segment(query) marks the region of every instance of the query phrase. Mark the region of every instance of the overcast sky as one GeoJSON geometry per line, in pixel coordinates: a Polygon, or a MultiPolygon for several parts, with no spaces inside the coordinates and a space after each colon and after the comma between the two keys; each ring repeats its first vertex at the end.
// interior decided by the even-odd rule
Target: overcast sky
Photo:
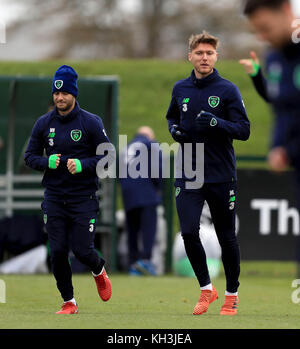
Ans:
{"type": "MultiPolygon", "coordinates": [[[[25,14],[26,10],[26,6],[23,5],[19,3],[17,4],[15,3],[11,0],[0,0],[0,20],[3,24],[3,22],[7,25],[8,25],[16,19],[21,16],[25,14]]],[[[120,0],[120,10],[129,12],[138,10],[140,6],[140,0],[120,0]]],[[[26,3],[26,1],[23,2],[26,3]]]]}
{"type": "Polygon", "coordinates": [[[23,14],[23,6],[22,6],[19,4],[12,3],[12,1],[4,0],[0,0],[0,19],[1,21],[6,23],[6,25],[10,24],[13,20],[17,18],[23,14]]]}
{"type": "MultiPolygon", "coordinates": [[[[22,60],[42,59],[49,56],[53,50],[53,46],[51,41],[40,41],[39,45],[35,45],[39,38],[39,32],[28,26],[21,29],[14,35],[8,35],[9,31],[7,28],[17,19],[27,15],[27,1],[25,0],[20,1],[16,0],[0,0],[0,60],[20,59],[20,56],[15,54],[17,48],[22,54],[22,60]],[[24,35],[28,39],[24,41],[24,35]]],[[[140,0],[119,0],[118,4],[121,12],[124,13],[124,11],[129,18],[132,12],[140,12],[142,1],[140,0]]],[[[241,0],[219,0],[215,3],[218,11],[227,4],[237,3],[241,4],[241,0]]],[[[300,18],[300,0],[290,0],[295,8],[296,17],[300,18]]],[[[199,4],[211,3],[211,0],[188,0],[191,2],[196,2],[199,4]]],[[[180,3],[180,0],[173,0],[174,2],[172,7],[174,10],[174,5],[180,3]]],[[[47,2],[51,0],[39,0],[47,2]]]]}
{"type": "MultiPolygon", "coordinates": [[[[23,6],[19,3],[17,4],[11,0],[0,0],[0,21],[8,25],[14,20],[20,16],[24,15],[25,11],[25,6],[23,6]]],[[[140,7],[140,0],[120,0],[120,6],[123,11],[127,11],[129,12],[138,10],[140,7]]],[[[294,8],[295,13],[297,17],[300,17],[300,0],[290,0],[294,8]]],[[[219,0],[217,5],[223,5],[227,2],[235,1],[237,0],[219,0]]],[[[204,3],[211,0],[190,0],[197,2],[202,1],[204,3]]]]}

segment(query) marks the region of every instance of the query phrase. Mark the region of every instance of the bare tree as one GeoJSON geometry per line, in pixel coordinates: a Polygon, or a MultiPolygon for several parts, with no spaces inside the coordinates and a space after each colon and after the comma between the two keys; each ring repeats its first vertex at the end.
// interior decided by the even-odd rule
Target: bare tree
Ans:
{"type": "Polygon", "coordinates": [[[193,33],[198,33],[204,29],[220,37],[222,44],[221,48],[223,57],[230,58],[239,54],[244,54],[254,45],[248,33],[247,21],[242,17],[240,9],[232,1],[224,0],[213,2],[206,0],[136,0],[136,8],[130,12],[124,10],[125,0],[42,0],[14,0],[26,7],[26,14],[15,23],[13,30],[20,30],[26,25],[31,27],[37,37],[35,41],[40,42],[46,41],[53,42],[53,47],[47,58],[79,58],[94,59],[99,58],[140,57],[181,58],[186,54],[188,37],[193,33]]]}

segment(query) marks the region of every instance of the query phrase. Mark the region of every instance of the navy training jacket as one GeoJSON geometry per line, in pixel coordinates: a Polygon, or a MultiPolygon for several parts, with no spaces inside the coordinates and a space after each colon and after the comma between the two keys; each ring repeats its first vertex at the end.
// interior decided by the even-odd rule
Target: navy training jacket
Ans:
{"type": "MultiPolygon", "coordinates": [[[[238,88],[231,82],[221,77],[215,68],[213,73],[202,79],[197,79],[193,70],[190,77],[179,81],[174,85],[171,102],[166,117],[168,121],[169,131],[174,124],[180,125],[189,136],[189,142],[193,144],[193,152],[192,156],[193,168],[195,168],[196,154],[194,145],[197,143],[204,143],[204,183],[218,183],[236,181],[236,161],[233,146],[233,139],[246,141],[250,134],[250,125],[242,98],[238,88]],[[218,125],[210,130],[209,134],[201,135],[195,130],[195,120],[197,116],[202,110],[214,114],[218,119],[218,125]]],[[[182,187],[186,181],[190,181],[185,175],[182,164],[181,172],[177,176],[175,186],[182,187]]]]}
{"type": "Polygon", "coordinates": [[[96,150],[98,145],[104,142],[109,142],[101,118],[80,108],[77,100],[75,107],[69,114],[62,116],[58,114],[56,108],[42,116],[38,118],[33,128],[31,136],[24,157],[26,165],[33,169],[44,172],[42,184],[45,188],[45,197],[70,197],[72,198],[93,195],[98,190],[99,182],[96,172],[96,168],[98,161],[105,155],[99,156],[96,155],[96,150]],[[72,175],[67,168],[67,159],[79,159],[82,166],[82,172],[72,175]],[[48,157],[53,154],[62,154],[60,163],[57,169],[50,169],[48,166],[48,157]]]}
{"type": "Polygon", "coordinates": [[[269,51],[266,57],[265,72],[265,77],[260,69],[257,75],[252,80],[257,91],[265,101],[271,104],[275,115],[271,147],[282,146],[286,148],[292,164],[296,168],[300,171],[300,109],[299,105],[300,97],[300,44],[290,43],[281,50],[273,50],[269,51]]]}
{"type": "Polygon", "coordinates": [[[121,160],[123,165],[126,170],[126,178],[120,178],[120,182],[122,190],[123,202],[125,210],[128,211],[135,208],[148,206],[151,205],[157,205],[161,203],[162,177],[162,153],[157,142],[153,140],[149,140],[145,135],[136,135],[125,150],[121,154],[121,160]],[[130,164],[135,167],[141,174],[140,167],[142,161],[145,161],[144,165],[147,164],[146,178],[142,178],[142,176],[138,176],[137,178],[132,178],[130,175],[129,168],[130,164]],[[145,158],[143,157],[139,144],[145,145],[147,149],[147,154],[145,158]],[[156,153],[154,157],[158,160],[151,163],[151,145],[153,153],[156,153]],[[156,168],[156,174],[151,176],[151,168],[155,166],[156,168]]]}

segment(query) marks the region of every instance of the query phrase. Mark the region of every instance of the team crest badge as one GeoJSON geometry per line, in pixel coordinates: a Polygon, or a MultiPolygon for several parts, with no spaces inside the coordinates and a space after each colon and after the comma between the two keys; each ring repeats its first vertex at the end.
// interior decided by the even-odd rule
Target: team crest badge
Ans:
{"type": "Polygon", "coordinates": [[[54,84],[57,89],[60,89],[63,85],[63,80],[55,80],[54,84]]]}
{"type": "Polygon", "coordinates": [[[212,118],[210,122],[210,126],[212,126],[212,127],[217,125],[217,120],[214,118],[212,118]]]}
{"type": "Polygon", "coordinates": [[[82,131],[80,130],[72,130],[70,134],[72,139],[72,140],[76,142],[80,140],[82,136],[82,131]]]}
{"type": "Polygon", "coordinates": [[[208,102],[210,106],[210,107],[215,108],[219,105],[220,102],[220,98],[217,96],[210,96],[208,100],[208,102]]]}
{"type": "Polygon", "coordinates": [[[177,197],[179,194],[181,190],[180,186],[179,188],[178,186],[175,191],[175,196],[177,197]]]}

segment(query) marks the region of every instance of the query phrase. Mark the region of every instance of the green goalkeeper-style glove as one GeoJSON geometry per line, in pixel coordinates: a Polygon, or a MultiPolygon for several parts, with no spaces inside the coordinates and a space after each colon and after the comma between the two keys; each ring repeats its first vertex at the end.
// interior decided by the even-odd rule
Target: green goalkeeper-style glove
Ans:
{"type": "Polygon", "coordinates": [[[76,173],[78,173],[82,172],[82,168],[81,161],[78,159],[74,159],[74,161],[76,165],[76,173]]]}
{"type": "Polygon", "coordinates": [[[252,59],[251,58],[253,69],[254,70],[253,73],[249,74],[252,78],[253,77],[257,76],[258,73],[260,68],[260,64],[257,63],[252,59]]]}
{"type": "Polygon", "coordinates": [[[50,169],[54,169],[58,168],[56,166],[56,161],[59,157],[58,158],[57,154],[53,154],[49,156],[48,161],[48,166],[50,169]]]}

